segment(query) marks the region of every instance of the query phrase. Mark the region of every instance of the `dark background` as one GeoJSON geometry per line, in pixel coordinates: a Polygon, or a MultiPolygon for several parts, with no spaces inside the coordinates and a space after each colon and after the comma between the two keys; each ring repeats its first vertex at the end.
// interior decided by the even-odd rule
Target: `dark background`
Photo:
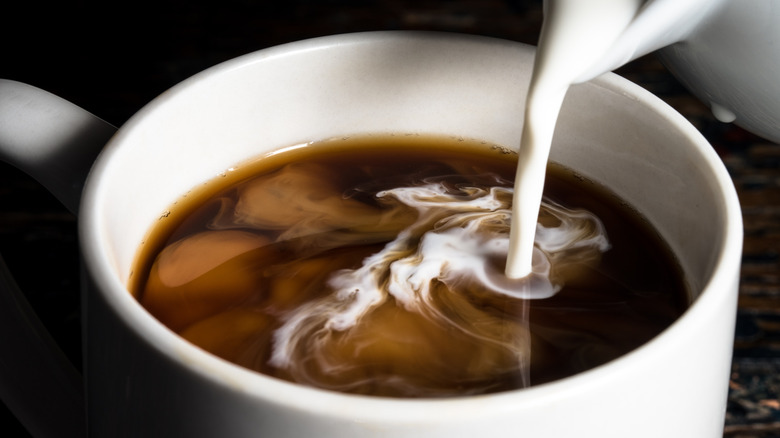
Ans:
{"type": "MultiPolygon", "coordinates": [[[[311,0],[255,1],[249,0],[197,1],[163,0],[158,2],[74,0],[62,3],[48,0],[7,6],[0,18],[0,78],[22,81],[56,93],[119,127],[148,101],[176,83],[214,64],[252,51],[287,42],[324,35],[369,30],[419,29],[482,34],[535,45],[541,23],[541,1],[505,0],[379,0],[375,1],[311,0]]],[[[700,102],[687,93],[651,54],[620,69],[618,73],[650,90],[686,116],[711,142],[732,175],[741,197],[746,232],[735,355],[724,437],[767,437],[780,435],[780,402],[778,396],[780,361],[780,254],[780,147],[731,125],[717,122],[700,102]]],[[[26,175],[0,162],[0,251],[25,293],[68,356],[80,367],[78,280],[79,259],[75,218],[26,175]]],[[[6,411],[0,411],[0,421],[7,420],[1,436],[26,436],[6,411]]]]}

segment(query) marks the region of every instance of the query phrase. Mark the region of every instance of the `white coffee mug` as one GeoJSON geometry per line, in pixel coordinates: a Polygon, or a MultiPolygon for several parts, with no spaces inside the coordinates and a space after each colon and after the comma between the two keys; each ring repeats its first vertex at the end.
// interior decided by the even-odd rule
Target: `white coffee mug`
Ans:
{"type": "Polygon", "coordinates": [[[179,84],[143,108],[112,137],[89,173],[79,211],[79,230],[85,270],[85,380],[89,433],[94,437],[470,437],[722,437],[731,359],[742,241],[741,213],[734,187],[722,163],[706,141],[682,116],[641,88],[611,73],[570,89],[556,131],[551,158],[608,187],[639,210],[664,237],[678,257],[695,300],[682,317],[650,342],[618,359],[578,375],[526,389],[495,394],[444,399],[391,399],[343,394],[305,387],[252,372],[217,358],[188,343],[150,316],[125,288],[135,255],[149,228],[187,191],[250,159],[312,141],[357,134],[444,134],[518,149],[524,100],[533,62],[533,47],[484,37],[414,32],[377,32],[326,37],[273,47],[218,65],[179,84]]]}

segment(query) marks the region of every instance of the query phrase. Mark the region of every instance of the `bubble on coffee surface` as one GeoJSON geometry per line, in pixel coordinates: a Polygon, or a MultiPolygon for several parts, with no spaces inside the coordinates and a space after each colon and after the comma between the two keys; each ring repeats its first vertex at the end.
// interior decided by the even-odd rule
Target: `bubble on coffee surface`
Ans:
{"type": "Polygon", "coordinates": [[[630,300],[646,300],[651,294],[644,290],[636,297],[627,296],[621,274],[600,270],[600,260],[612,252],[604,222],[588,211],[545,198],[539,215],[531,276],[515,280],[504,276],[512,206],[511,161],[500,172],[491,171],[494,162],[473,164],[471,157],[455,159],[423,156],[398,159],[384,151],[349,160],[334,153],[333,163],[296,162],[247,179],[213,197],[186,221],[152,260],[138,299],[150,312],[189,341],[225,359],[272,376],[325,389],[354,393],[400,397],[437,397],[487,393],[520,388],[569,375],[607,361],[644,342],[677,316],[663,310],[658,323],[633,325],[648,314],[631,308],[630,300]],[[393,160],[419,159],[422,164],[388,163],[393,160]],[[605,327],[594,330],[590,316],[605,327]]]}

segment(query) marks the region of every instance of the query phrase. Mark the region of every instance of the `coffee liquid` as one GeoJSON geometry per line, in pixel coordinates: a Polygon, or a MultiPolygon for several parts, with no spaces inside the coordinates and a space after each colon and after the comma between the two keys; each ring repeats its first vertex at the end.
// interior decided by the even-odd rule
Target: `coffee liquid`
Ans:
{"type": "Polygon", "coordinates": [[[391,397],[442,397],[507,391],[563,378],[608,362],[650,340],[680,316],[690,304],[682,273],[668,247],[636,212],[608,191],[561,166],[549,164],[534,248],[532,275],[515,281],[503,275],[507,253],[517,155],[502,148],[458,139],[418,136],[377,136],[332,140],[275,154],[244,166],[186,195],[151,231],[140,251],[131,280],[131,291],[141,304],[165,325],[199,347],[236,364],[278,378],[335,391],[391,397]]]}

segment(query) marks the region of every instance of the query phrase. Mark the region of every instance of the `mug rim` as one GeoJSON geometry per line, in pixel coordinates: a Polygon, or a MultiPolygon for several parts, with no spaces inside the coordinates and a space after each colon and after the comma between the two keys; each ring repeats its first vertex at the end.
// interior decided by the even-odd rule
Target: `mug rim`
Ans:
{"type": "Polygon", "coordinates": [[[518,403],[532,405],[551,402],[599,385],[604,379],[612,379],[633,362],[637,362],[674,341],[677,334],[710,312],[709,308],[720,306],[723,300],[734,299],[725,285],[733,282],[733,273],[739,270],[742,242],[742,220],[739,202],[733,183],[723,163],[702,134],[681,115],[655,95],[635,84],[613,73],[608,73],[590,81],[594,85],[623,94],[642,103],[667,120],[670,126],[680,132],[701,157],[717,183],[716,193],[725,201],[725,235],[712,269],[713,273],[687,311],[657,336],[635,349],[607,363],[562,379],[517,390],[481,395],[470,395],[447,398],[391,398],[350,394],[315,388],[289,382],[246,369],[217,357],[189,343],[168,329],[143,309],[113,272],[111,257],[100,244],[101,236],[99,201],[103,195],[101,181],[108,176],[107,165],[121,146],[124,134],[158,106],[175,97],[176,91],[213,75],[270,57],[352,43],[389,39],[397,40],[423,38],[490,40],[503,44],[524,46],[525,44],[484,36],[432,31],[374,31],[342,34],[313,38],[262,49],[213,66],[183,81],[150,102],[128,121],[109,142],[98,158],[86,183],[79,214],[79,236],[85,268],[99,292],[126,325],[131,326],[137,335],[161,354],[214,384],[294,409],[302,409],[301,400],[306,400],[306,411],[327,415],[372,419],[387,418],[387,409],[392,409],[395,417],[410,421],[433,417],[440,411],[452,416],[453,408],[467,417],[477,399],[482,413],[488,408],[493,415],[516,409],[518,403]]]}

